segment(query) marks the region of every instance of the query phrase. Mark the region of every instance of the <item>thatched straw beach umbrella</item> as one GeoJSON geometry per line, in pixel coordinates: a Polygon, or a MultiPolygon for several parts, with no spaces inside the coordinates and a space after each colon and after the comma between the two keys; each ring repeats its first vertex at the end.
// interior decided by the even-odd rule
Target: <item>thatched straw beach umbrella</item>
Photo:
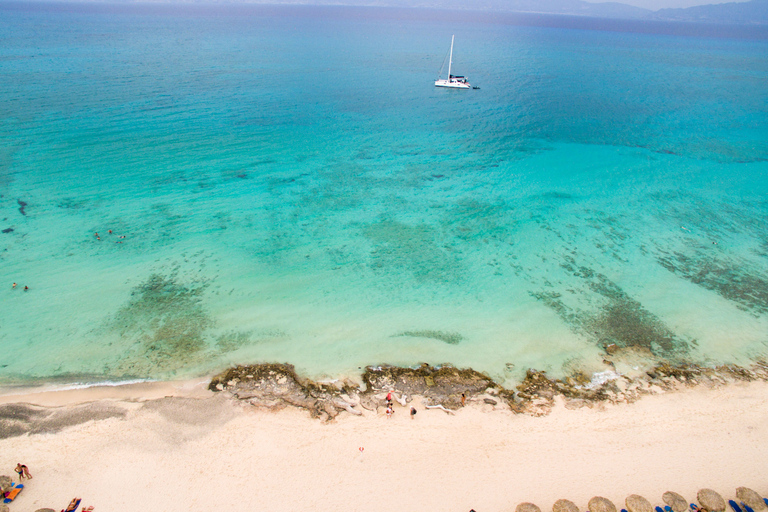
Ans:
{"type": "Polygon", "coordinates": [[[736,491],[737,498],[741,501],[757,512],[758,511],[768,509],[762,497],[758,493],[751,489],[744,487],[739,487],[736,491]]]}
{"type": "Polygon", "coordinates": [[[648,500],[641,496],[634,494],[629,496],[625,499],[625,503],[626,507],[629,512],[654,512],[651,504],[648,500]]]}
{"type": "Polygon", "coordinates": [[[0,477],[0,490],[2,490],[2,492],[7,492],[11,488],[13,484],[13,481],[9,476],[3,475],[1,476],[0,477]]]}
{"type": "Polygon", "coordinates": [[[668,491],[663,494],[662,498],[665,503],[672,508],[673,512],[686,512],[688,509],[688,503],[685,498],[680,495],[672,491],[668,491]]]}
{"type": "Polygon", "coordinates": [[[572,502],[568,500],[564,499],[560,499],[555,502],[553,506],[553,512],[579,512],[579,508],[572,502]]]}
{"type": "Polygon", "coordinates": [[[605,498],[601,497],[594,497],[588,501],[588,506],[589,512],[617,512],[615,505],[609,500],[605,498]]]}
{"type": "Polygon", "coordinates": [[[536,505],[532,503],[525,502],[517,505],[515,512],[541,512],[541,509],[536,505]]]}
{"type": "Polygon", "coordinates": [[[48,508],[43,508],[35,511],[36,512],[56,512],[55,510],[48,508]]]}
{"type": "Polygon", "coordinates": [[[724,512],[726,505],[724,499],[715,491],[711,489],[700,489],[697,494],[697,499],[702,508],[703,508],[710,512],[724,512]]]}

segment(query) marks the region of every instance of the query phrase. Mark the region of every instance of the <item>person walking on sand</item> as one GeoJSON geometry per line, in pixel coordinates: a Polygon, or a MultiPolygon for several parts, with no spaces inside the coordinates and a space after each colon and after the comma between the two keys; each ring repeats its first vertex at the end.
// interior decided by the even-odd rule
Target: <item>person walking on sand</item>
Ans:
{"type": "Polygon", "coordinates": [[[414,406],[410,407],[410,416],[412,420],[413,420],[417,412],[417,411],[414,406]]]}
{"type": "Polygon", "coordinates": [[[391,406],[392,405],[389,405],[386,410],[387,418],[390,419],[394,411],[393,410],[391,406]]]}
{"type": "Polygon", "coordinates": [[[20,463],[18,463],[15,469],[19,476],[19,477],[20,482],[23,478],[31,479],[32,478],[31,474],[30,474],[27,466],[20,463]]]}

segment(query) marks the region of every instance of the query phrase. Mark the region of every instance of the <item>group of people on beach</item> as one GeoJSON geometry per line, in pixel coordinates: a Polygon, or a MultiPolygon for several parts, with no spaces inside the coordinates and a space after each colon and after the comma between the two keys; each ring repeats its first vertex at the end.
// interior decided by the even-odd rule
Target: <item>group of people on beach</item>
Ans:
{"type": "MultiPolygon", "coordinates": [[[[20,483],[25,479],[29,480],[33,478],[26,464],[18,463],[14,471],[18,474],[20,483]]],[[[66,509],[63,508],[61,512],[75,512],[79,506],[82,499],[78,497],[72,499],[66,509]]],[[[85,507],[81,508],[81,512],[94,512],[94,506],[85,507]]],[[[4,492],[2,497],[3,499],[7,498],[10,493],[8,492],[4,492]]],[[[19,490],[17,490],[12,499],[18,494],[19,490]]],[[[19,489],[24,486],[20,486],[16,488],[19,489]]]]}
{"type": "MultiPolygon", "coordinates": [[[[393,396],[394,390],[389,390],[386,396],[386,407],[387,405],[386,412],[387,417],[389,420],[394,412],[393,403],[393,396]]],[[[415,415],[416,415],[417,411],[415,407],[411,406],[410,409],[410,416],[413,421],[415,415]]],[[[401,403],[404,405],[404,397],[401,403]]]]}
{"type": "Polygon", "coordinates": [[[394,412],[393,405],[393,392],[391,389],[386,396],[386,415],[389,420],[394,412]]]}
{"type": "Polygon", "coordinates": [[[24,478],[31,479],[32,479],[32,475],[31,475],[27,466],[23,464],[19,463],[18,463],[15,469],[15,471],[19,476],[19,481],[21,482],[24,478]]]}

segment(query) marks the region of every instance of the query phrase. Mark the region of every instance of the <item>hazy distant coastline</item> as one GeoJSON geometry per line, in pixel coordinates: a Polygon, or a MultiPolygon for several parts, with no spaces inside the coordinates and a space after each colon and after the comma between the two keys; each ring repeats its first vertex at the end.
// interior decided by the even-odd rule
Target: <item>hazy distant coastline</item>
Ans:
{"type": "MultiPolygon", "coordinates": [[[[748,25],[768,25],[768,0],[756,0],[702,5],[684,8],[666,8],[653,10],[617,2],[594,3],[581,0],[479,0],[470,4],[459,0],[280,0],[193,0],[189,1],[167,0],[157,0],[148,2],[131,0],[91,0],[86,3],[132,4],[136,3],[198,5],[241,5],[246,4],[281,5],[387,7],[423,9],[464,10],[511,13],[551,14],[613,19],[689,22],[748,25]]],[[[64,3],[68,0],[60,0],[55,3],[64,3]]],[[[0,0],[0,4],[9,4],[0,0]]]]}

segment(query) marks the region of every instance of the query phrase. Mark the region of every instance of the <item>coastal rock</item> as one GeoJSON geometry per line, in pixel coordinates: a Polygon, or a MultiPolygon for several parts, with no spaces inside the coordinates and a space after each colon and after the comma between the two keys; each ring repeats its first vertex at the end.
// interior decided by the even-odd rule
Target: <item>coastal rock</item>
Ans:
{"type": "Polygon", "coordinates": [[[558,499],[553,505],[553,512],[579,512],[579,509],[572,501],[564,499],[558,499]]]}
{"type": "Polygon", "coordinates": [[[697,494],[697,499],[702,508],[710,512],[724,512],[726,507],[724,499],[715,491],[711,489],[700,489],[697,494]]]}
{"type": "Polygon", "coordinates": [[[616,506],[609,500],[603,497],[596,496],[590,499],[588,503],[588,510],[591,512],[617,512],[616,506]]]}
{"type": "Polygon", "coordinates": [[[229,369],[214,377],[209,385],[210,391],[225,391],[236,399],[245,400],[253,405],[272,408],[290,405],[308,410],[312,416],[329,420],[335,418],[342,409],[356,415],[361,413],[353,408],[355,404],[344,400],[341,395],[349,396],[356,391],[344,385],[340,387],[330,383],[323,384],[299,379],[292,364],[263,364],[250,366],[239,366],[229,369]]]}
{"type": "MultiPolygon", "coordinates": [[[[714,387],[737,380],[768,379],[768,363],[759,362],[749,370],[731,364],[711,369],[689,364],[673,366],[665,362],[647,370],[643,376],[632,379],[616,373],[602,383],[592,381],[592,376],[576,368],[562,380],[549,378],[544,371],[529,369],[523,381],[512,390],[501,387],[487,376],[471,369],[459,369],[447,364],[434,367],[425,363],[416,368],[386,366],[366,367],[362,377],[364,389],[346,379],[318,382],[297,376],[293,366],[285,364],[263,364],[231,368],[214,377],[209,384],[209,389],[261,407],[276,408],[292,406],[308,409],[314,417],[332,419],[342,411],[358,415],[361,408],[376,412],[380,406],[384,406],[387,392],[393,390],[398,403],[404,407],[415,396],[421,396],[426,406],[442,405],[450,410],[460,408],[462,394],[469,400],[494,406],[507,405],[513,412],[538,416],[549,414],[555,405],[556,397],[560,396],[566,408],[599,407],[607,403],[632,403],[647,394],[658,394],[701,383],[714,387]]],[[[636,355],[638,351],[630,347],[619,347],[615,358],[636,355]]],[[[4,436],[4,408],[0,405],[0,439],[4,436]]],[[[18,435],[26,431],[20,425],[13,434],[18,435]]],[[[673,512],[684,512],[679,505],[673,512]]]]}
{"type": "Polygon", "coordinates": [[[494,380],[472,369],[459,369],[449,365],[434,367],[424,364],[415,369],[390,366],[368,367],[362,377],[367,389],[371,392],[384,389],[395,389],[399,394],[414,395],[420,395],[424,398],[427,405],[434,405],[441,404],[448,408],[457,408],[461,406],[461,394],[464,393],[467,398],[484,393],[487,388],[495,386],[494,380]]]}
{"type": "Polygon", "coordinates": [[[739,500],[743,502],[755,511],[755,512],[768,509],[768,507],[761,496],[753,490],[745,487],[739,487],[736,491],[736,495],[739,500]]]}
{"type": "Polygon", "coordinates": [[[537,505],[528,502],[524,502],[517,505],[515,512],[541,512],[541,509],[537,505]]]}
{"type": "Polygon", "coordinates": [[[629,496],[625,499],[625,503],[626,507],[629,512],[653,512],[653,508],[651,504],[648,500],[643,497],[639,495],[634,494],[629,496]]]}
{"type": "Polygon", "coordinates": [[[662,498],[665,503],[672,508],[673,512],[687,512],[688,508],[689,508],[687,500],[682,496],[672,491],[668,491],[663,494],[662,498]]]}

